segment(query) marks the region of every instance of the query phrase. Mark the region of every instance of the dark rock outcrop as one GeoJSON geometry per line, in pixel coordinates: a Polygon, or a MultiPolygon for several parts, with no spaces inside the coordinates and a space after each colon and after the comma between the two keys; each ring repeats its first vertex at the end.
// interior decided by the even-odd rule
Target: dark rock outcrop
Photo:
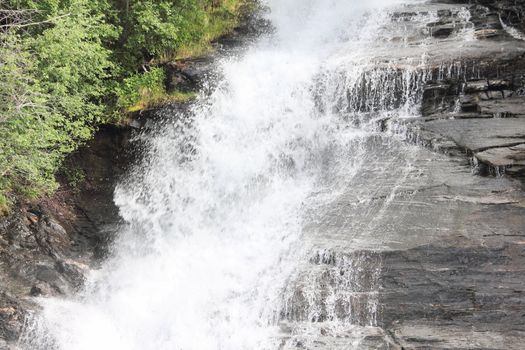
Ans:
{"type": "MultiPolygon", "coordinates": [[[[523,82],[525,71],[521,66],[523,58],[519,57],[513,73],[504,73],[493,71],[486,74],[484,79],[468,79],[464,81],[453,81],[447,80],[430,82],[426,85],[423,97],[422,111],[425,118],[411,123],[415,131],[420,137],[420,142],[435,146],[440,143],[450,141],[456,146],[449,147],[473,157],[488,169],[493,174],[505,172],[514,176],[523,177],[523,145],[525,145],[525,98],[522,93],[525,86],[523,82]]],[[[498,62],[493,62],[494,67],[498,67],[498,62]]]]}

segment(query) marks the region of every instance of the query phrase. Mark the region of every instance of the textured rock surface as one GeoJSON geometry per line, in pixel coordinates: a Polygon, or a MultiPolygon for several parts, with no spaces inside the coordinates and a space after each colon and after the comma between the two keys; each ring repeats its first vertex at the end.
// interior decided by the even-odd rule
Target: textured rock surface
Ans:
{"type": "MultiPolygon", "coordinates": [[[[506,179],[490,177],[480,180],[467,180],[462,173],[451,169],[446,173],[440,173],[447,166],[433,164],[441,170],[428,168],[429,173],[439,174],[435,179],[444,187],[434,187],[423,196],[416,195],[407,203],[392,211],[392,215],[400,212],[406,225],[400,230],[419,231],[407,242],[391,245],[392,249],[382,254],[382,263],[379,281],[380,326],[387,331],[392,341],[402,349],[522,349],[525,338],[525,210],[525,199],[519,182],[503,185],[506,179]],[[425,226],[413,213],[425,217],[425,226]]],[[[482,175],[508,175],[522,179],[524,175],[525,126],[523,97],[525,72],[523,56],[501,59],[481,51],[471,65],[480,68],[464,74],[458,79],[434,79],[426,83],[422,103],[423,118],[408,121],[409,128],[414,132],[416,142],[444,152],[458,161],[471,156],[479,163],[478,173],[482,175]]],[[[500,23],[499,16],[507,24],[523,29],[524,2],[516,1],[477,1],[482,6],[471,10],[476,37],[481,40],[497,41],[516,40],[500,23]]]]}
{"type": "MultiPolygon", "coordinates": [[[[433,37],[425,48],[428,59],[426,67],[407,67],[400,64],[391,73],[398,77],[406,77],[421,94],[421,117],[378,121],[380,129],[405,137],[408,133],[406,140],[429,149],[413,148],[381,136],[372,144],[365,145],[366,165],[359,175],[348,181],[348,188],[329,205],[319,209],[305,229],[306,238],[313,247],[309,261],[298,273],[282,315],[286,325],[299,334],[285,339],[283,349],[477,349],[491,350],[522,349],[525,339],[525,197],[523,190],[525,133],[524,105],[525,71],[521,39],[500,22],[522,28],[523,3],[511,1],[433,1],[438,16],[424,35],[433,37]],[[469,23],[452,25],[459,15],[458,2],[470,9],[469,23]],[[473,41],[457,45],[457,35],[466,28],[474,35],[473,41]]],[[[393,18],[414,18],[414,14],[426,9],[408,7],[405,12],[395,14],[393,18]]],[[[413,47],[392,55],[392,60],[411,52],[417,56],[413,47]]],[[[405,103],[388,103],[396,109],[405,103]]],[[[402,81],[394,88],[404,89],[402,81]]]]}
{"type": "Polygon", "coordinates": [[[376,141],[368,144],[366,154],[370,164],[363,173],[350,181],[348,189],[328,206],[319,209],[306,228],[306,238],[314,247],[309,262],[298,275],[287,308],[283,314],[287,322],[317,321],[318,337],[315,342],[306,337],[299,342],[307,349],[346,349],[351,343],[362,349],[520,349],[525,338],[525,231],[525,196],[518,182],[513,179],[472,176],[468,163],[460,156],[438,155],[430,151],[379,137],[376,141]],[[334,329],[330,322],[338,319],[338,326],[348,324],[348,330],[334,329]],[[362,203],[359,198],[372,198],[371,202],[362,203]]]}
{"type": "MultiPolygon", "coordinates": [[[[445,76],[432,79],[425,84],[422,103],[422,113],[425,118],[412,121],[410,127],[417,136],[417,141],[428,146],[454,153],[464,153],[482,164],[481,173],[501,174],[505,172],[512,176],[523,177],[523,153],[521,144],[525,144],[524,123],[525,109],[525,60],[521,48],[516,51],[505,49],[506,57],[496,57],[481,47],[475,59],[467,58],[469,68],[456,77],[445,76]]],[[[479,42],[496,43],[513,42],[519,46],[523,41],[519,31],[523,26],[524,3],[517,1],[477,1],[478,5],[470,6],[471,20],[475,34],[480,30],[495,30],[494,35],[477,36],[479,42]]],[[[462,62],[466,61],[460,50],[457,58],[462,62]]]]}
{"type": "Polygon", "coordinates": [[[513,118],[499,119],[492,118],[488,119],[482,118],[472,118],[470,119],[452,119],[428,121],[422,127],[426,130],[442,135],[451,139],[460,147],[471,152],[475,153],[490,149],[512,146],[525,142],[525,121],[513,118]]]}

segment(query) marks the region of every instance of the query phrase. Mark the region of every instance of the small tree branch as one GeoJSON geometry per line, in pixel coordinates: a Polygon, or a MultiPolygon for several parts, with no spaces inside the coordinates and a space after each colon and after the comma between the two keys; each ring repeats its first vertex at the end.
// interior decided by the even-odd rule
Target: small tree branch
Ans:
{"type": "Polygon", "coordinates": [[[0,29],[13,28],[22,28],[31,26],[44,24],[49,23],[51,23],[58,19],[70,16],[72,14],[68,13],[63,15],[51,18],[43,21],[37,22],[33,22],[21,24],[12,24],[0,25],[0,29]]]}

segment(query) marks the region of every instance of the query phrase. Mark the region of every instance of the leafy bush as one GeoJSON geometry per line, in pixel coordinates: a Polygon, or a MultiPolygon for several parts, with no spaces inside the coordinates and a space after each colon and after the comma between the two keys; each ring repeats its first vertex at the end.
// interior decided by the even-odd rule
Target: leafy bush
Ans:
{"type": "Polygon", "coordinates": [[[0,160],[0,195],[5,198],[10,195],[18,194],[28,197],[34,197],[42,193],[50,192],[56,188],[53,175],[59,162],[61,154],[71,151],[72,147],[69,143],[69,138],[64,127],[65,123],[64,117],[54,111],[49,103],[50,97],[35,78],[36,70],[33,57],[25,50],[18,37],[12,34],[5,34],[0,49],[0,98],[2,102],[0,106],[0,160]]]}
{"type": "Polygon", "coordinates": [[[113,65],[110,59],[111,52],[102,46],[102,38],[116,33],[104,24],[99,15],[92,15],[85,0],[71,0],[71,6],[62,11],[75,11],[61,17],[38,35],[25,36],[11,29],[0,34],[0,128],[0,195],[4,198],[20,196],[31,199],[53,191],[58,187],[54,175],[65,155],[73,151],[83,142],[90,138],[96,125],[102,119],[105,109],[102,99],[108,93],[106,81],[110,76],[113,65]]]}
{"type": "Polygon", "coordinates": [[[161,68],[156,67],[142,74],[134,74],[127,78],[125,78],[121,84],[115,88],[118,99],[117,104],[119,108],[129,111],[133,111],[145,107],[149,102],[162,97],[166,95],[165,86],[165,71],[161,68]]]}
{"type": "Polygon", "coordinates": [[[143,57],[140,58],[146,61],[156,57],[168,55],[175,52],[181,47],[196,41],[203,36],[204,32],[205,11],[198,1],[191,0],[169,1],[163,1],[148,0],[144,1],[136,2],[131,5],[130,12],[126,27],[127,35],[125,46],[128,52],[135,52],[143,57]]]}
{"type": "Polygon", "coordinates": [[[123,22],[125,43],[125,52],[134,54],[126,56],[132,61],[125,61],[134,65],[151,62],[162,63],[178,57],[186,57],[201,54],[207,50],[211,41],[233,29],[238,22],[238,11],[244,0],[187,0],[171,1],[146,0],[136,2],[130,5],[128,14],[123,22]]]}

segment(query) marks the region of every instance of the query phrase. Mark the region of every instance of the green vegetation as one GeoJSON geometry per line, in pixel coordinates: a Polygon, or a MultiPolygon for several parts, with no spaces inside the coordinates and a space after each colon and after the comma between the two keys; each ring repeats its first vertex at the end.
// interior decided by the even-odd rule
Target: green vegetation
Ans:
{"type": "Polygon", "coordinates": [[[81,184],[83,184],[86,178],[86,174],[83,169],[73,164],[62,164],[61,170],[60,172],[70,189],[77,192],[80,188],[81,184]]]}
{"type": "Polygon", "coordinates": [[[118,123],[124,121],[126,113],[171,101],[185,101],[195,97],[193,92],[166,92],[163,64],[178,58],[199,55],[209,50],[211,41],[233,29],[237,25],[240,7],[246,0],[0,0],[0,103],[0,215],[5,214],[11,203],[18,198],[31,199],[53,192],[57,187],[55,174],[66,156],[91,137],[96,127],[102,123],[118,123]]]}
{"type": "Polygon", "coordinates": [[[132,112],[146,107],[156,100],[164,97],[166,94],[164,80],[165,82],[165,71],[161,68],[155,67],[150,70],[141,74],[134,74],[124,79],[121,84],[116,87],[115,90],[118,100],[117,101],[117,106],[123,110],[127,110],[132,112]]]}

